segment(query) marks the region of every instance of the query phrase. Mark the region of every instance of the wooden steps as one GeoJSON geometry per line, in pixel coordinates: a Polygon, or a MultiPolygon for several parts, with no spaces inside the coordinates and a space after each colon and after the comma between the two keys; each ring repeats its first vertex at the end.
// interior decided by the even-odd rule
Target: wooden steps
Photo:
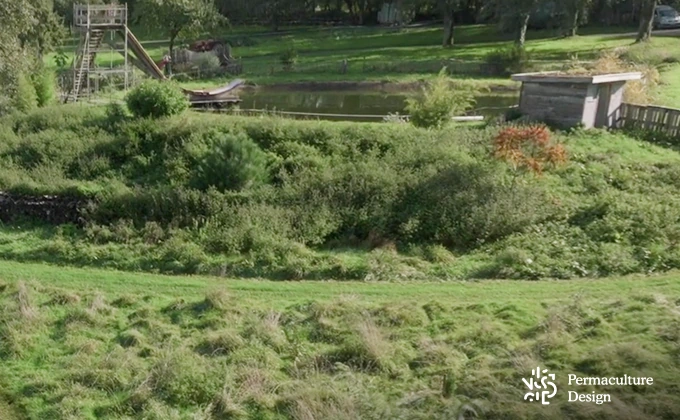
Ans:
{"type": "Polygon", "coordinates": [[[84,82],[86,83],[89,76],[89,70],[94,67],[97,52],[101,45],[104,36],[104,32],[100,30],[91,30],[83,34],[83,40],[77,54],[74,69],[74,76],[72,88],[69,94],[66,98],[65,102],[76,102],[80,95],[84,82]]]}

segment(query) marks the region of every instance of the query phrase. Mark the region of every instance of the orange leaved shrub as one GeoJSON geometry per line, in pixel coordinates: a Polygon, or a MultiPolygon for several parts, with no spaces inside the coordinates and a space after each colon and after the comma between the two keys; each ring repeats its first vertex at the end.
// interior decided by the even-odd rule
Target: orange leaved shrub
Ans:
{"type": "Polygon", "coordinates": [[[547,166],[554,166],[567,162],[567,154],[563,145],[553,141],[550,130],[545,125],[527,125],[525,126],[509,126],[501,129],[494,139],[494,155],[498,158],[506,161],[512,165],[515,170],[526,170],[540,175],[547,166]]]}

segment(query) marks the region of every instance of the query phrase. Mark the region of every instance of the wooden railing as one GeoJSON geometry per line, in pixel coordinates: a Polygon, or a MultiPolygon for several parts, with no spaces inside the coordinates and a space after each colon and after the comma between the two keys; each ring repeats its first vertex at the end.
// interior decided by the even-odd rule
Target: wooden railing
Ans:
{"type": "Polygon", "coordinates": [[[616,128],[632,129],[636,129],[661,132],[671,136],[676,136],[680,135],[680,109],[649,105],[640,105],[623,103],[618,112],[616,123],[616,128]]]}
{"type": "Polygon", "coordinates": [[[86,4],[84,5],[74,4],[74,26],[77,28],[89,28],[90,26],[127,25],[127,4],[121,5],[94,5],[86,4]]]}

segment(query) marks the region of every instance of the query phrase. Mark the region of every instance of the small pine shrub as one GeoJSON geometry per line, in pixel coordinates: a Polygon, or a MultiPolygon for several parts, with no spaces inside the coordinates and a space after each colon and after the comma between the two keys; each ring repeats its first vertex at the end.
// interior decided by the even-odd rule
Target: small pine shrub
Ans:
{"type": "Polygon", "coordinates": [[[56,82],[54,72],[47,69],[43,69],[33,76],[33,83],[37,97],[37,105],[40,107],[44,107],[53,103],[56,97],[56,82]]]}
{"type": "Polygon", "coordinates": [[[268,177],[267,162],[267,156],[252,139],[243,134],[234,135],[230,134],[210,133],[207,142],[202,150],[196,152],[197,165],[193,173],[193,185],[197,188],[204,190],[213,187],[220,191],[233,190],[240,190],[265,183],[268,177]]]}
{"type": "Polygon", "coordinates": [[[494,75],[505,76],[515,73],[519,73],[527,71],[530,69],[530,56],[528,52],[524,47],[517,45],[512,45],[514,46],[499,49],[490,53],[486,57],[486,63],[488,67],[488,72],[494,75]]]}
{"type": "Polygon", "coordinates": [[[297,63],[298,57],[298,52],[294,47],[290,47],[283,52],[280,56],[280,61],[283,66],[287,68],[291,68],[297,63]]]}
{"type": "Polygon", "coordinates": [[[467,89],[457,89],[452,86],[444,68],[436,78],[429,82],[423,92],[421,98],[408,98],[406,110],[410,113],[410,120],[413,125],[424,128],[440,128],[448,122],[457,114],[461,114],[473,106],[474,102],[474,96],[472,91],[467,89]]]}
{"type": "Polygon", "coordinates": [[[495,156],[510,163],[515,170],[526,170],[538,174],[542,173],[545,167],[551,165],[558,165],[566,162],[567,158],[566,150],[563,145],[552,142],[550,130],[544,125],[529,125],[527,126],[509,126],[502,129],[495,138],[493,147],[495,156]]]}
{"type": "Polygon", "coordinates": [[[177,86],[173,83],[156,81],[146,81],[133,89],[126,97],[126,102],[129,110],[137,117],[147,118],[148,117],[156,118],[172,116],[182,113],[188,108],[189,104],[188,100],[177,86]]]}
{"type": "Polygon", "coordinates": [[[35,88],[28,77],[23,74],[19,74],[16,81],[16,85],[12,100],[13,109],[23,112],[28,112],[33,110],[38,107],[38,99],[35,88]]]}

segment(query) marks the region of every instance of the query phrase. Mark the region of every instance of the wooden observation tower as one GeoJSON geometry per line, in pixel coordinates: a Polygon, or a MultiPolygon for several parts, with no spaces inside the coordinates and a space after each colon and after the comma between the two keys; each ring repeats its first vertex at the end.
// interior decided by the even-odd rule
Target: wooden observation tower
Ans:
{"type": "Polygon", "coordinates": [[[98,92],[100,81],[104,76],[123,84],[123,89],[127,90],[131,76],[131,67],[129,62],[128,45],[128,36],[130,32],[127,26],[127,5],[112,4],[106,5],[76,5],[74,7],[74,30],[80,34],[79,45],[73,63],[73,76],[71,88],[65,98],[65,102],[75,102],[89,97],[94,93],[98,92]],[[123,66],[118,62],[114,63],[113,58],[117,58],[118,53],[124,57],[123,66]],[[125,42],[121,45],[114,43],[116,35],[122,36],[125,42]],[[108,63],[101,59],[99,63],[95,62],[98,54],[110,58],[108,63]]]}
{"type": "MultiPolygon", "coordinates": [[[[99,90],[100,82],[104,77],[120,81],[117,86],[127,90],[131,84],[132,66],[137,67],[148,76],[160,80],[167,80],[162,68],[170,59],[167,55],[159,64],[155,62],[127,26],[127,5],[110,4],[108,5],[74,5],[74,28],[80,35],[79,45],[73,63],[73,79],[69,90],[64,99],[65,103],[88,99],[99,90]],[[112,60],[119,54],[123,56],[123,64],[112,60]],[[116,44],[116,36],[125,42],[116,44]],[[97,62],[97,55],[101,56],[97,62]]],[[[209,90],[197,90],[181,89],[189,98],[192,105],[198,107],[219,107],[240,102],[239,98],[230,93],[245,82],[237,79],[225,86],[209,90]]]]}

